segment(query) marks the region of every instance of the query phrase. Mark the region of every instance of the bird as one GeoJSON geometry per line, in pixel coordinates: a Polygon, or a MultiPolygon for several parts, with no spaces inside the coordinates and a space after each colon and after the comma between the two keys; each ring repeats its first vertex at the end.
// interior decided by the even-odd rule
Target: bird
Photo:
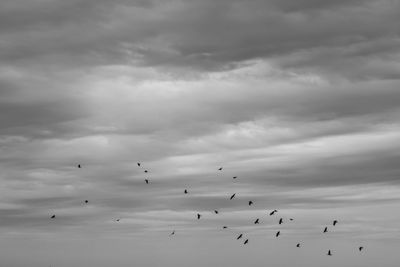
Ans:
{"type": "Polygon", "coordinates": [[[258,217],[254,223],[255,224],[259,224],[259,219],[258,217]]]}
{"type": "Polygon", "coordinates": [[[283,223],[283,219],[281,218],[280,217],[279,224],[282,224],[283,223]]]}
{"type": "Polygon", "coordinates": [[[119,220],[121,219],[116,219],[117,222],[121,221],[119,220]]]}
{"type": "Polygon", "coordinates": [[[81,168],[81,164],[78,164],[78,168],[81,168]]]}
{"type": "Polygon", "coordinates": [[[244,244],[247,244],[248,243],[248,239],[247,238],[244,242],[244,244]]]}
{"type": "Polygon", "coordinates": [[[325,227],[324,231],[322,232],[324,233],[328,232],[328,227],[325,227]]]}
{"type": "Polygon", "coordinates": [[[223,226],[223,229],[227,229],[228,227],[227,226],[223,226]]]}
{"type": "Polygon", "coordinates": [[[240,234],[237,238],[237,240],[241,238],[242,238],[243,234],[240,234]]]}
{"type": "Polygon", "coordinates": [[[146,184],[149,184],[149,180],[147,179],[145,179],[146,184]]]}
{"type": "Polygon", "coordinates": [[[276,211],[277,213],[277,210],[274,210],[271,212],[270,213],[269,215],[271,216],[272,214],[273,216],[276,211]]]}
{"type": "Polygon", "coordinates": [[[230,200],[232,200],[235,196],[235,192],[232,196],[231,194],[230,200]]]}
{"type": "Polygon", "coordinates": [[[362,251],[364,247],[360,246],[359,249],[359,251],[362,251]]]}
{"type": "Polygon", "coordinates": [[[280,235],[280,231],[279,230],[276,234],[276,238],[277,237],[280,235]]]}
{"type": "Polygon", "coordinates": [[[295,219],[291,218],[290,217],[290,221],[293,221],[295,219]]]}
{"type": "Polygon", "coordinates": [[[234,176],[233,179],[236,179],[237,177],[238,176],[234,176]]]}
{"type": "Polygon", "coordinates": [[[146,173],[148,173],[148,171],[146,170],[143,171],[146,173]]]}
{"type": "Polygon", "coordinates": [[[332,256],[331,251],[332,250],[328,250],[328,251],[327,255],[332,256]]]}
{"type": "Polygon", "coordinates": [[[85,202],[87,205],[89,201],[87,200],[85,200],[85,202]]]}
{"type": "Polygon", "coordinates": [[[173,230],[173,231],[170,235],[170,236],[175,234],[175,230],[173,230]]]}
{"type": "Polygon", "coordinates": [[[137,164],[140,168],[141,165],[142,164],[138,162],[137,164]]]}
{"type": "Polygon", "coordinates": [[[222,171],[223,167],[221,167],[217,170],[222,171]]]}
{"type": "Polygon", "coordinates": [[[55,215],[53,215],[52,214],[51,219],[53,219],[57,216],[55,215]]]}
{"type": "Polygon", "coordinates": [[[220,213],[216,210],[214,210],[214,213],[216,214],[220,213]]]}
{"type": "Polygon", "coordinates": [[[338,222],[339,221],[335,220],[333,222],[333,226],[335,226],[338,222]]]}
{"type": "Polygon", "coordinates": [[[296,246],[296,247],[300,247],[300,243],[299,242],[296,246]]]}
{"type": "Polygon", "coordinates": [[[197,215],[197,219],[200,219],[201,216],[202,215],[198,213],[197,215]]]}
{"type": "Polygon", "coordinates": [[[248,204],[250,206],[254,203],[251,201],[249,201],[248,204]]]}
{"type": "Polygon", "coordinates": [[[186,188],[184,191],[184,194],[187,194],[188,192],[186,188]]]}

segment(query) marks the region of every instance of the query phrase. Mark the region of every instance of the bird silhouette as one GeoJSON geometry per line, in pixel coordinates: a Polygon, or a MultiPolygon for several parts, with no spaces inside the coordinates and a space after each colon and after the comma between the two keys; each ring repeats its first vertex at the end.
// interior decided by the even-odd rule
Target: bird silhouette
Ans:
{"type": "Polygon", "coordinates": [[[237,240],[241,238],[242,238],[243,234],[240,234],[237,238],[237,240]]]}
{"type": "Polygon", "coordinates": [[[275,215],[273,214],[277,212],[277,210],[272,210],[274,211],[270,212],[269,216],[270,214],[270,216],[275,215]]]}
{"type": "Polygon", "coordinates": [[[282,224],[283,223],[283,219],[281,218],[280,217],[279,224],[282,224]]]}
{"type": "Polygon", "coordinates": [[[175,229],[170,235],[170,236],[175,234],[175,229]]]}
{"type": "Polygon", "coordinates": [[[81,164],[78,164],[78,168],[81,168],[81,164]]]}
{"type": "Polygon", "coordinates": [[[85,202],[87,205],[89,201],[87,200],[85,200],[85,202]]]}
{"type": "Polygon", "coordinates": [[[279,230],[276,234],[276,238],[277,237],[280,235],[280,231],[279,230]]]}
{"type": "Polygon", "coordinates": [[[328,227],[325,227],[323,233],[329,232],[328,231],[328,227]]]}
{"type": "Polygon", "coordinates": [[[335,226],[338,222],[339,221],[335,220],[333,222],[333,226],[335,226]]]}
{"type": "Polygon", "coordinates": [[[238,176],[234,176],[233,179],[236,179],[237,177],[238,176]]]}
{"type": "Polygon", "coordinates": [[[188,192],[186,188],[184,191],[184,194],[187,194],[188,192]]]}
{"type": "Polygon", "coordinates": [[[148,171],[146,170],[143,171],[146,173],[148,173],[148,171]]]}
{"type": "Polygon", "coordinates": [[[200,219],[201,216],[202,215],[198,213],[197,215],[197,219],[200,219]]]}
{"type": "Polygon", "coordinates": [[[295,246],[299,248],[300,247],[300,243],[299,243],[295,246]]]}
{"type": "Polygon", "coordinates": [[[142,164],[138,162],[137,164],[140,168],[141,165],[142,164]]]}
{"type": "Polygon", "coordinates": [[[360,246],[359,249],[359,251],[362,251],[364,247],[360,246]]]}
{"type": "Polygon", "coordinates": [[[332,250],[328,250],[328,251],[327,255],[332,256],[331,251],[332,250]]]}
{"type": "Polygon", "coordinates": [[[53,219],[57,216],[55,215],[53,215],[52,214],[51,219],[53,219]]]}
{"type": "Polygon", "coordinates": [[[214,210],[214,213],[216,214],[220,213],[216,210],[214,210]]]}
{"type": "Polygon", "coordinates": [[[291,218],[290,217],[290,221],[293,221],[295,219],[291,218]]]}
{"type": "Polygon", "coordinates": [[[249,240],[247,238],[244,242],[244,244],[247,244],[249,240]]]}
{"type": "Polygon", "coordinates": [[[145,179],[146,184],[149,184],[149,180],[147,179],[145,179]]]}
{"type": "Polygon", "coordinates": [[[223,229],[227,229],[228,227],[227,226],[223,226],[223,229]]]}
{"type": "Polygon", "coordinates": [[[249,201],[248,204],[250,206],[254,203],[251,201],[249,201]]]}
{"type": "Polygon", "coordinates": [[[217,170],[222,171],[223,167],[221,167],[217,170]]]}
{"type": "Polygon", "coordinates": [[[116,219],[117,222],[121,221],[119,220],[121,219],[116,219]]]}
{"type": "Polygon", "coordinates": [[[254,223],[255,224],[259,224],[259,219],[258,217],[254,223]]]}
{"type": "Polygon", "coordinates": [[[232,200],[235,196],[237,194],[233,193],[235,194],[231,195],[230,200],[232,200]]]}

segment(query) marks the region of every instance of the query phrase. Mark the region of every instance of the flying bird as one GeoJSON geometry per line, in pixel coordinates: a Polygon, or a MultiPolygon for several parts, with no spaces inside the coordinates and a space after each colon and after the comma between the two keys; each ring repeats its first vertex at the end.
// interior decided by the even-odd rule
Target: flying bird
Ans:
{"type": "Polygon", "coordinates": [[[299,243],[295,246],[299,248],[300,247],[300,243],[299,243]]]}
{"type": "Polygon", "coordinates": [[[332,256],[331,251],[332,250],[328,250],[328,251],[327,255],[332,256]]]}
{"type": "Polygon", "coordinates": [[[259,219],[258,217],[254,223],[255,224],[259,224],[259,219]]]}
{"type": "Polygon", "coordinates": [[[214,210],[214,213],[216,214],[220,213],[216,210],[214,210]]]}
{"type": "Polygon", "coordinates": [[[175,229],[170,235],[170,236],[175,234],[175,229]]]}
{"type": "Polygon", "coordinates": [[[52,214],[51,219],[53,219],[57,216],[55,215],[53,215],[52,214]]]}
{"type": "Polygon", "coordinates": [[[223,226],[223,229],[227,229],[228,227],[227,226],[223,226]]]}
{"type": "Polygon", "coordinates": [[[276,238],[277,237],[280,235],[280,231],[279,230],[276,234],[276,238]]]}
{"type": "Polygon", "coordinates": [[[237,238],[237,240],[241,238],[242,238],[243,234],[240,234],[237,238]]]}
{"type": "Polygon", "coordinates": [[[233,193],[235,194],[231,195],[230,200],[232,200],[235,196],[237,194],[233,193]]]}
{"type": "Polygon", "coordinates": [[[198,213],[197,215],[197,219],[200,219],[201,216],[202,215],[198,213]]]}
{"type": "Polygon", "coordinates": [[[326,226],[323,232],[324,233],[328,232],[328,228],[326,226]]]}
{"type": "Polygon", "coordinates": [[[271,216],[275,214],[274,213],[278,212],[277,211],[276,209],[272,211],[272,213],[271,211],[269,215],[271,216]]]}
{"type": "Polygon", "coordinates": [[[87,205],[89,201],[87,200],[85,200],[85,202],[87,205]]]}
{"type": "Polygon", "coordinates": [[[248,204],[250,206],[254,203],[251,201],[249,201],[248,204]]]}
{"type": "Polygon", "coordinates": [[[290,218],[290,221],[293,221],[293,218],[290,218]]]}
{"type": "Polygon", "coordinates": [[[333,226],[335,226],[338,222],[339,221],[335,220],[333,222],[333,226]]]}
{"type": "Polygon", "coordinates": [[[221,167],[217,170],[222,171],[223,168],[221,167]]]}
{"type": "Polygon", "coordinates": [[[147,179],[145,179],[146,184],[149,184],[149,180],[147,179]]]}
{"type": "Polygon", "coordinates": [[[119,220],[121,219],[116,219],[117,222],[121,221],[119,220]]]}
{"type": "Polygon", "coordinates": [[[234,176],[233,179],[236,179],[237,177],[238,176],[234,176]]]}
{"type": "Polygon", "coordinates": [[[360,246],[359,249],[359,251],[362,251],[364,247],[360,246]]]}
{"type": "Polygon", "coordinates": [[[244,244],[247,244],[248,243],[248,239],[247,238],[244,242],[244,244]]]}
{"type": "Polygon", "coordinates": [[[187,194],[188,192],[186,188],[184,191],[184,194],[187,194]]]}
{"type": "Polygon", "coordinates": [[[78,168],[81,168],[81,164],[78,164],[78,168]]]}
{"type": "Polygon", "coordinates": [[[280,217],[279,224],[282,224],[283,223],[283,219],[281,218],[280,217]]]}
{"type": "Polygon", "coordinates": [[[137,163],[137,164],[140,168],[141,164],[141,163],[137,163]]]}
{"type": "Polygon", "coordinates": [[[143,171],[146,173],[148,173],[148,171],[146,170],[143,171]]]}

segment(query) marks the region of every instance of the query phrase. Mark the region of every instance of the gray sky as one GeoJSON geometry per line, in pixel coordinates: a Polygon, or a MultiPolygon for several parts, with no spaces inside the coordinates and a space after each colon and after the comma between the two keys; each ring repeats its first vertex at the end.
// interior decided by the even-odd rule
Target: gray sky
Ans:
{"type": "Polygon", "coordinates": [[[0,8],[0,265],[10,267],[29,266],[86,267],[171,266],[290,266],[398,266],[400,241],[400,134],[400,2],[396,0],[346,0],[330,1],[304,0],[200,0],[131,0],[1,0],[0,8]],[[321,231],[336,218],[340,223],[326,234],[321,231]],[[251,241],[245,246],[234,238],[240,233],[251,241]],[[272,209],[279,209],[278,216],[267,215],[272,209]],[[277,240],[273,234],[280,229],[282,234],[277,240]],[[366,249],[360,254],[356,249],[361,245],[366,249]],[[199,221],[195,217],[199,211],[203,216],[199,221]],[[280,217],[284,218],[284,225],[277,224],[280,217]],[[325,256],[329,248],[335,256],[325,256]],[[143,168],[138,168],[135,162],[142,162],[143,168]],[[255,203],[250,207],[246,204],[250,199],[255,203]],[[230,201],[229,196],[234,193],[237,197],[230,201]],[[260,225],[252,224],[259,217],[260,225]]]}

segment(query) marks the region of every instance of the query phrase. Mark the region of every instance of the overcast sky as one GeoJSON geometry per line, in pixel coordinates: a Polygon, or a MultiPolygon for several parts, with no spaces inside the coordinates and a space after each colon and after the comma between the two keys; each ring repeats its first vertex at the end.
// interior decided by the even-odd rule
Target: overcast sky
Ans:
{"type": "Polygon", "coordinates": [[[396,0],[247,0],[112,0],[0,0],[0,266],[15,267],[75,267],[142,266],[146,267],[261,266],[320,266],[398,267],[400,240],[400,2],[396,0]],[[340,222],[325,235],[321,231],[335,219],[340,222]],[[235,237],[240,233],[250,240],[246,246],[235,237]],[[276,216],[267,215],[273,209],[280,210],[276,216]],[[365,250],[359,254],[357,246],[364,246],[365,250]],[[250,199],[255,203],[250,207],[246,204],[250,199]],[[334,256],[325,256],[329,248],[334,256]],[[282,216],[284,225],[277,225],[282,216]],[[252,224],[259,217],[260,225],[252,224]],[[279,229],[282,236],[274,238],[279,229]]]}

